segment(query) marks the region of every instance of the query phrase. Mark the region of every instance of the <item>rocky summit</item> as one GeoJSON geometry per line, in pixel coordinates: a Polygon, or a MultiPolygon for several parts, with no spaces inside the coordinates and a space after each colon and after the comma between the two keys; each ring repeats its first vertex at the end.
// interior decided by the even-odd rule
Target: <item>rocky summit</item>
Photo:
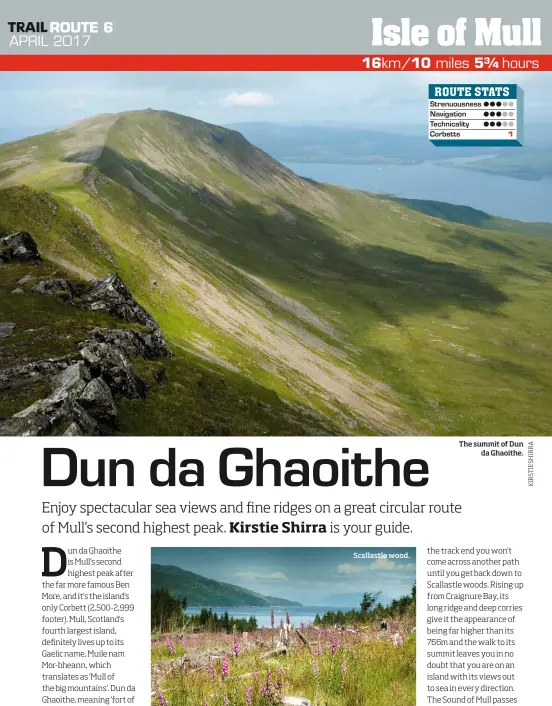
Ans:
{"type": "Polygon", "coordinates": [[[12,260],[17,260],[25,262],[37,263],[41,262],[37,246],[31,235],[23,230],[0,238],[0,262],[8,262],[12,260]]]}
{"type": "MultiPolygon", "coordinates": [[[[552,225],[507,220],[464,206],[372,194],[305,180],[245,139],[239,132],[166,111],[142,110],[93,117],[48,133],[0,146],[0,371],[76,355],[93,375],[125,391],[113,392],[119,414],[115,433],[140,434],[532,435],[548,433],[552,421],[552,324],[548,313],[552,291],[552,225]],[[126,365],[119,359],[117,379],[109,380],[101,356],[115,360],[126,335],[90,339],[92,329],[132,331],[150,339],[134,337],[126,358],[149,390],[125,374],[126,365]],[[152,353],[159,341],[156,332],[171,346],[172,359],[152,353]]],[[[30,382],[0,394],[0,416],[11,417],[51,394],[43,377],[29,377],[30,382]]]]}
{"type": "Polygon", "coordinates": [[[92,282],[80,295],[79,307],[91,310],[102,311],[130,323],[139,323],[151,330],[157,330],[158,326],[151,315],[135,301],[127,287],[118,275],[112,274],[103,279],[92,282]]]}
{"type": "Polygon", "coordinates": [[[12,334],[15,328],[16,324],[8,322],[0,322],[0,338],[6,338],[12,334]]]}
{"type": "MultiPolygon", "coordinates": [[[[30,383],[42,380],[47,382],[51,388],[48,395],[13,415],[0,421],[0,435],[24,436],[67,435],[97,435],[111,432],[117,427],[118,413],[114,395],[139,399],[146,398],[148,386],[135,371],[129,358],[156,358],[171,357],[171,352],[152,317],[133,298],[121,279],[115,275],[110,275],[104,279],[83,287],[64,278],[43,279],[32,287],[29,291],[46,296],[68,295],[63,297],[66,305],[107,312],[126,322],[147,324],[149,333],[134,330],[97,328],[91,330],[89,337],[75,353],[55,359],[40,360],[0,370],[0,390],[5,393],[30,383]]],[[[29,233],[18,233],[3,239],[13,250],[13,258],[28,262],[39,262],[38,248],[29,233]]],[[[0,324],[0,336],[9,336],[13,331],[15,324],[0,324]]]]}

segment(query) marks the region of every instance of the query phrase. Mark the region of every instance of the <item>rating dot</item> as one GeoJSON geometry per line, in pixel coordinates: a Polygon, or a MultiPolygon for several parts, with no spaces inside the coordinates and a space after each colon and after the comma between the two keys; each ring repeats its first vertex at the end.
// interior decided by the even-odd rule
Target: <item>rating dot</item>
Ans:
{"type": "Polygon", "coordinates": [[[491,101],[490,104],[491,107],[494,107],[495,106],[495,102],[493,101],[491,101]]]}
{"type": "Polygon", "coordinates": [[[499,121],[495,124],[499,127],[501,126],[501,122],[499,121]]]}
{"type": "Polygon", "coordinates": [[[488,117],[489,116],[489,112],[487,111],[484,112],[484,117],[488,117]]]}
{"type": "Polygon", "coordinates": [[[490,114],[491,117],[494,117],[495,116],[495,112],[493,111],[491,111],[490,114]]]}
{"type": "Polygon", "coordinates": [[[489,102],[487,101],[485,101],[484,104],[485,107],[488,107],[489,106],[489,102]]]}
{"type": "Polygon", "coordinates": [[[496,112],[497,117],[500,117],[502,113],[500,112],[502,111],[497,111],[497,114],[496,112]]]}
{"type": "Polygon", "coordinates": [[[493,121],[491,121],[490,124],[491,127],[494,127],[495,126],[495,122],[493,121]]]}
{"type": "Polygon", "coordinates": [[[489,122],[487,121],[485,121],[484,124],[485,127],[488,127],[489,126],[489,122]]]}
{"type": "Polygon", "coordinates": [[[514,122],[512,121],[510,121],[509,124],[510,127],[513,127],[514,126],[514,122]]]}
{"type": "Polygon", "coordinates": [[[513,117],[514,116],[514,112],[512,111],[511,111],[508,113],[509,117],[513,117]]]}
{"type": "Polygon", "coordinates": [[[499,100],[496,104],[497,107],[500,107],[501,106],[501,102],[499,100]]]}

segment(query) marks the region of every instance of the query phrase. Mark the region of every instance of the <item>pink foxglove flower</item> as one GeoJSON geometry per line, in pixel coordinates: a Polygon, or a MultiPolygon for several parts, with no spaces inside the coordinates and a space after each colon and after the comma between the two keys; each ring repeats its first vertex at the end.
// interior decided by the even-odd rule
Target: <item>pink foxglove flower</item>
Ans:
{"type": "Polygon", "coordinates": [[[265,682],[262,688],[261,689],[261,695],[264,696],[270,696],[271,694],[271,688],[270,684],[271,672],[270,668],[268,668],[265,682]]]}
{"type": "Polygon", "coordinates": [[[397,647],[404,645],[404,634],[398,632],[394,634],[393,640],[394,646],[397,647]]]}

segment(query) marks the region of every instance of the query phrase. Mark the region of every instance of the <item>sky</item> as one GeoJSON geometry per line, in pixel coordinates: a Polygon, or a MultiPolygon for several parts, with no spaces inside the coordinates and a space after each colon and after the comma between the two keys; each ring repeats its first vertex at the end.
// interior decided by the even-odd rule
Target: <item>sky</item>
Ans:
{"type": "Polygon", "coordinates": [[[152,563],[171,564],[209,578],[243,587],[265,595],[297,601],[305,605],[357,606],[365,591],[382,591],[383,602],[409,594],[416,577],[415,568],[416,549],[410,548],[383,548],[378,548],[152,548],[152,563]],[[354,559],[353,552],[408,554],[408,558],[354,559]]]}
{"type": "Polygon", "coordinates": [[[362,124],[370,127],[425,123],[427,119],[427,84],[435,82],[466,83],[517,83],[525,89],[526,119],[535,122],[549,120],[552,110],[552,74],[544,72],[490,73],[372,72],[263,72],[58,72],[0,73],[0,130],[16,132],[17,138],[63,126],[96,114],[148,108],[169,110],[217,124],[264,121],[288,123],[317,123],[326,121],[362,124]]]}

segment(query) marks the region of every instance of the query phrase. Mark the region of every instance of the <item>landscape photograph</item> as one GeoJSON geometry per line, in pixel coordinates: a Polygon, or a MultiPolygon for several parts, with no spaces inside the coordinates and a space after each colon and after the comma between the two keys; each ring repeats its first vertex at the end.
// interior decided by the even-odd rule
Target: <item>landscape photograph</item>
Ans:
{"type": "Polygon", "coordinates": [[[157,548],[151,549],[151,706],[416,706],[416,550],[412,548],[245,548],[157,548]]]}
{"type": "MultiPolygon", "coordinates": [[[[493,74],[492,82],[520,83],[525,93],[525,141],[523,147],[486,148],[436,147],[427,140],[427,83],[443,78],[437,74],[261,73],[5,72],[0,83],[0,436],[341,436],[548,435],[552,422],[552,81],[548,74],[493,74]]],[[[472,81],[472,75],[449,75],[447,81],[472,81]]]]}

